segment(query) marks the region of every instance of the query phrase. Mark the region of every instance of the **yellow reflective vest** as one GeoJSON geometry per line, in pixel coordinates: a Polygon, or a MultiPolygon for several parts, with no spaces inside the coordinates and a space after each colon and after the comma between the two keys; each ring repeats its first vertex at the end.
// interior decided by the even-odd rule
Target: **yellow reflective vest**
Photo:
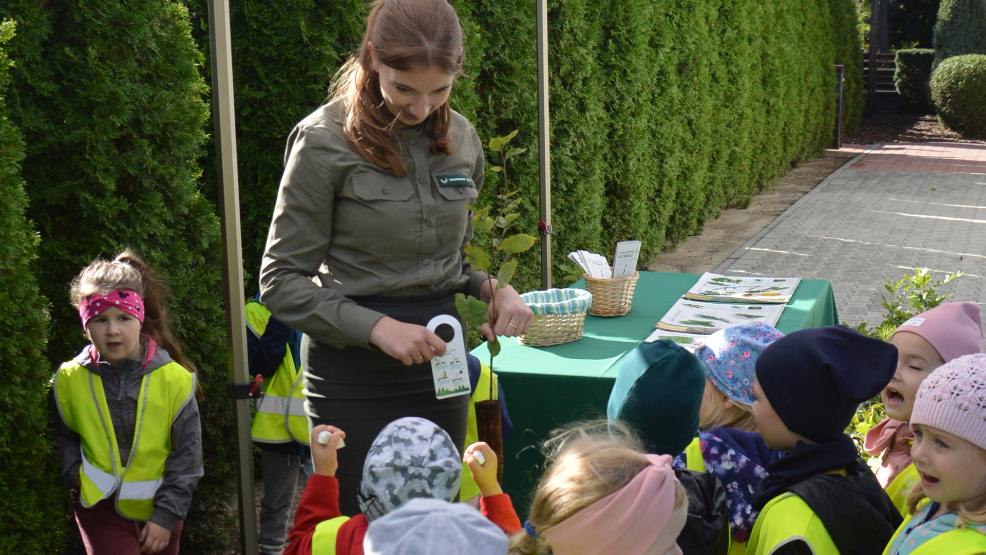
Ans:
{"type": "Polygon", "coordinates": [[[311,551],[313,555],[335,555],[337,551],[336,544],[339,529],[350,519],[346,516],[341,516],[320,522],[316,527],[312,539],[311,551]]]}
{"type": "MultiPolygon", "coordinates": [[[[481,363],[481,369],[476,387],[471,396],[467,417],[467,425],[465,441],[465,447],[479,441],[478,426],[475,408],[476,403],[488,400],[498,400],[498,378],[490,369],[488,365],[481,363]]],[[[467,464],[463,463],[461,478],[460,495],[460,500],[469,500],[481,494],[478,486],[472,476],[467,464]]]]}
{"type": "MultiPolygon", "coordinates": [[[[695,437],[689,444],[684,451],[687,469],[696,472],[707,472],[707,468],[704,460],[704,456],[701,450],[700,437],[695,437]]],[[[733,539],[731,531],[728,555],[745,555],[748,543],[738,542],[733,539]]]]}
{"type": "Polygon", "coordinates": [[[900,512],[902,516],[906,519],[911,516],[908,505],[908,499],[912,491],[920,482],[920,476],[914,464],[912,463],[897,475],[888,485],[885,490],[892,502],[900,512]]]}
{"type": "Polygon", "coordinates": [[[153,498],[163,479],[166,461],[171,449],[171,425],[195,393],[195,375],[177,363],[170,362],[145,374],[142,379],[136,410],[138,417],[133,436],[133,444],[127,462],[122,462],[101,377],[75,361],[62,364],[54,378],[54,395],[60,415],[66,426],[81,437],[80,502],[87,508],[113,495],[117,512],[126,518],[139,521],[148,521],[153,511],[153,498]]]}
{"type": "MultiPolygon", "coordinates": [[[[304,407],[303,375],[294,360],[289,346],[285,351],[284,358],[269,381],[264,388],[263,395],[257,403],[256,413],[251,428],[252,441],[263,443],[286,443],[295,441],[306,445],[310,444],[308,422],[304,407]]],[[[270,311],[259,302],[249,301],[245,307],[248,330],[259,338],[263,336],[271,316],[270,311]]]]}
{"type": "MultiPolygon", "coordinates": [[[[910,555],[938,555],[942,554],[955,555],[980,555],[986,552],[986,534],[972,528],[956,528],[938,535],[920,545],[912,551],[910,555]]],[[[888,543],[883,553],[885,555],[889,555],[891,547],[896,539],[908,526],[914,517],[910,516],[900,525],[888,543]]]]}
{"type": "Polygon", "coordinates": [[[820,518],[798,495],[786,491],[768,502],[758,516],[746,546],[746,553],[753,555],[768,555],[780,547],[795,540],[807,542],[815,555],[839,555],[839,552],[820,518]]]}

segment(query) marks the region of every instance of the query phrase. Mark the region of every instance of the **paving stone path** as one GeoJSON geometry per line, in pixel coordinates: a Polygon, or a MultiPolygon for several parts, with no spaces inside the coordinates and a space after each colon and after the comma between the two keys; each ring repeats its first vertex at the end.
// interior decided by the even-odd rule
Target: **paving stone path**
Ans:
{"type": "Polygon", "coordinates": [[[966,275],[944,289],[954,291],[954,299],[978,302],[986,315],[986,143],[898,143],[873,146],[836,171],[712,271],[740,275],[797,276],[832,281],[841,321],[854,325],[864,321],[872,325],[883,320],[881,297],[884,281],[896,279],[918,267],[928,267],[938,276],[960,270],[966,275]]]}

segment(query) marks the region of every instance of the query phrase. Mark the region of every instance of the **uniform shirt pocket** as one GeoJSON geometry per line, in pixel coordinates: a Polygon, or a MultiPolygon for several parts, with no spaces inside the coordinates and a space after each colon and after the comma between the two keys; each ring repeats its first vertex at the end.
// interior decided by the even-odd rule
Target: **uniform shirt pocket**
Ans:
{"type": "Polygon", "coordinates": [[[471,177],[463,173],[438,173],[432,176],[438,194],[439,212],[439,239],[445,250],[457,250],[461,245],[464,239],[469,219],[469,206],[478,196],[478,192],[471,177]]]}

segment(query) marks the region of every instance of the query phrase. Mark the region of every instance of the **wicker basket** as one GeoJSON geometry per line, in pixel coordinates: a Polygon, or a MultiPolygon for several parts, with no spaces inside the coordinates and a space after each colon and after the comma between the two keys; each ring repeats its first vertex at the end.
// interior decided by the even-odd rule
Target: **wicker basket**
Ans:
{"type": "Polygon", "coordinates": [[[620,278],[600,279],[585,276],[586,287],[592,294],[592,301],[589,313],[595,316],[606,317],[622,316],[628,313],[630,309],[639,273],[635,271],[632,275],[620,278]]]}
{"type": "Polygon", "coordinates": [[[579,289],[550,289],[546,291],[533,291],[521,295],[522,300],[531,308],[535,318],[524,336],[518,337],[521,343],[531,346],[550,346],[578,340],[582,337],[586,312],[592,302],[592,295],[587,291],[579,289]]]}

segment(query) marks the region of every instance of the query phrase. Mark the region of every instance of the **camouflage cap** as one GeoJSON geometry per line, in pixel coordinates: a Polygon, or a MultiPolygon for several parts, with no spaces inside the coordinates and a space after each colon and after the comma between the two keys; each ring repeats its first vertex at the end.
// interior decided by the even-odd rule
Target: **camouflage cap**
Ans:
{"type": "Polygon", "coordinates": [[[429,420],[418,417],[404,417],[389,423],[376,437],[367,454],[363,469],[363,476],[358,499],[361,510],[370,522],[398,508],[413,498],[432,498],[450,501],[459,492],[462,463],[460,454],[447,432],[429,420]]]}

